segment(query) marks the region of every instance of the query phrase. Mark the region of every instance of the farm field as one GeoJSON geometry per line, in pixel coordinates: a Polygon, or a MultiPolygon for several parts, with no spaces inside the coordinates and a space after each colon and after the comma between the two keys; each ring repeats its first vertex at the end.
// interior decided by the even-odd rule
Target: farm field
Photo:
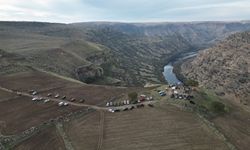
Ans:
{"type": "Polygon", "coordinates": [[[71,142],[73,147],[78,150],[79,149],[93,150],[97,149],[98,141],[100,134],[100,113],[98,112],[94,112],[85,116],[74,120],[67,124],[65,124],[65,130],[71,142]]]}
{"type": "Polygon", "coordinates": [[[236,148],[240,150],[244,150],[249,149],[250,135],[250,113],[240,109],[235,106],[234,110],[230,113],[216,118],[212,120],[220,131],[227,137],[230,142],[234,144],[236,148]]]}
{"type": "MultiPolygon", "coordinates": [[[[78,103],[80,99],[85,99],[84,104],[93,105],[104,106],[105,102],[111,100],[117,101],[126,97],[129,92],[134,91],[151,95],[155,98],[156,102],[153,107],[147,107],[114,113],[107,112],[98,109],[85,115],[74,117],[68,122],[63,123],[63,128],[66,136],[74,149],[79,150],[86,149],[91,150],[99,149],[106,150],[151,149],[149,150],[184,149],[213,149],[223,150],[229,149],[225,141],[218,136],[203,122],[193,113],[181,110],[179,108],[169,104],[168,97],[160,97],[158,93],[153,88],[151,92],[149,90],[140,88],[130,88],[106,86],[84,84],[55,76],[48,73],[36,72],[27,72],[3,76],[0,79],[0,86],[15,91],[20,91],[26,93],[30,90],[34,90],[38,91],[38,96],[46,97],[48,93],[56,94],[65,95],[67,100],[74,98],[77,100],[73,103],[78,103]]],[[[79,110],[87,110],[85,106],[76,106],[58,107],[57,102],[51,101],[48,103],[32,101],[30,97],[9,92],[0,89],[0,133],[4,135],[14,135],[33,127],[37,126],[52,119],[58,118],[79,110]]],[[[236,109],[230,113],[217,117],[212,120],[220,132],[234,145],[240,150],[246,149],[249,141],[249,126],[248,113],[244,113],[236,109]]],[[[38,149],[36,145],[45,145],[45,149],[56,149],[65,150],[65,144],[55,126],[43,129],[23,142],[17,144],[15,148],[19,150],[24,149],[38,149]]]]}
{"type": "Polygon", "coordinates": [[[55,118],[60,116],[83,108],[78,107],[70,106],[66,108],[59,108],[56,103],[52,102],[47,103],[45,104],[42,102],[33,102],[30,97],[23,96],[19,96],[21,97],[15,98],[15,97],[6,101],[0,102],[0,108],[1,112],[0,117],[1,126],[0,130],[2,134],[7,135],[12,134],[16,134],[25,130],[33,126],[35,126],[47,121],[51,119],[55,119],[55,118]],[[14,105],[15,107],[12,106],[14,105]]]}
{"type": "MultiPolygon", "coordinates": [[[[11,90],[24,92],[26,93],[30,90],[34,90],[38,91],[38,96],[47,96],[48,93],[52,93],[54,97],[54,95],[58,93],[62,96],[63,95],[67,96],[66,101],[73,97],[77,99],[76,104],[79,99],[85,99],[85,103],[95,105],[102,104],[109,99],[118,97],[122,95],[127,95],[127,91],[128,92],[134,88],[123,88],[106,86],[88,85],[64,79],[45,73],[34,71],[36,72],[27,72],[2,76],[1,75],[0,82],[0,86],[11,90]]],[[[31,127],[56,118],[82,109],[86,109],[86,107],[80,106],[76,106],[58,107],[56,102],[51,101],[51,102],[44,104],[43,101],[37,102],[31,101],[32,97],[23,96],[19,96],[16,94],[0,90],[0,108],[1,112],[0,117],[0,130],[2,134],[7,135],[12,134],[16,134],[25,130],[31,127]]]]}
{"type": "Polygon", "coordinates": [[[64,143],[62,139],[58,133],[55,127],[51,127],[49,128],[48,128],[44,131],[43,131],[23,142],[14,148],[16,150],[52,150],[66,150],[64,143]]]}
{"type": "Polygon", "coordinates": [[[147,107],[130,111],[114,113],[105,113],[103,124],[101,120],[101,114],[94,113],[86,119],[78,119],[65,126],[68,135],[77,150],[83,148],[96,150],[99,145],[99,149],[110,150],[146,149],[154,150],[178,149],[216,149],[220,150],[224,149],[228,149],[225,143],[212,132],[211,132],[209,128],[198,119],[198,117],[191,113],[182,111],[175,107],[170,105],[163,105],[152,108],[147,107]]]}
{"type": "Polygon", "coordinates": [[[30,90],[35,90],[39,92],[43,96],[47,96],[48,93],[52,93],[53,95],[60,94],[60,96],[65,96],[69,99],[74,97],[76,100],[85,99],[85,103],[93,105],[103,104],[104,102],[117,97],[124,96],[130,91],[135,91],[133,90],[139,91],[143,88],[131,88],[119,87],[105,86],[93,85],[89,85],[82,83],[74,82],[64,79],[45,73],[34,71],[36,72],[28,72],[13,74],[14,75],[2,76],[0,78],[0,86],[10,89],[18,91],[27,92],[30,90]]]}

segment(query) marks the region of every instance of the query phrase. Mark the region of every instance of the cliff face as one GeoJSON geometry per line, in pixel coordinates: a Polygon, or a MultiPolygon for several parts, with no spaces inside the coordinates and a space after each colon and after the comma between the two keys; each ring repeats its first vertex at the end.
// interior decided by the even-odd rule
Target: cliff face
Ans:
{"type": "Polygon", "coordinates": [[[246,104],[250,96],[250,51],[250,32],[244,32],[242,33],[237,33],[230,36],[226,39],[220,43],[213,47],[200,52],[198,56],[192,61],[188,63],[188,62],[182,65],[182,73],[189,78],[196,80],[203,86],[208,87],[206,88],[216,89],[217,92],[224,92],[229,94],[233,94],[246,104]]]}

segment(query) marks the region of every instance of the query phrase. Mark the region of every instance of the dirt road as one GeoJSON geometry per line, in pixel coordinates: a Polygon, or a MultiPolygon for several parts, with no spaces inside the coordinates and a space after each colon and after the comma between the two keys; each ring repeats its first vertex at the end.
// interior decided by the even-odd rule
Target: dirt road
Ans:
{"type": "MultiPolygon", "coordinates": [[[[109,107],[102,107],[94,105],[85,104],[72,102],[66,100],[54,98],[48,97],[44,97],[37,95],[32,95],[28,93],[18,91],[14,91],[10,89],[5,88],[0,86],[0,90],[1,90],[12,93],[19,95],[26,96],[31,98],[40,97],[50,99],[52,101],[60,103],[58,102],[64,102],[69,104],[69,105],[81,107],[86,107],[91,108],[96,110],[100,110],[107,111],[110,109],[124,109],[128,107],[136,106],[136,104],[124,105],[125,106],[109,107]]],[[[144,104],[146,105],[150,103],[154,103],[151,101],[146,101],[139,104],[144,104]]]]}

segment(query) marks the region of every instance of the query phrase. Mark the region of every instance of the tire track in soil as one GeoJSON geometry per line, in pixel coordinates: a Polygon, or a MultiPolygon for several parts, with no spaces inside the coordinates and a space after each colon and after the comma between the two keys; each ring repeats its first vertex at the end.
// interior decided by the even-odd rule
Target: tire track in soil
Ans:
{"type": "Polygon", "coordinates": [[[102,111],[100,111],[100,121],[99,136],[98,141],[97,150],[101,150],[103,144],[104,132],[104,112],[102,111]]]}

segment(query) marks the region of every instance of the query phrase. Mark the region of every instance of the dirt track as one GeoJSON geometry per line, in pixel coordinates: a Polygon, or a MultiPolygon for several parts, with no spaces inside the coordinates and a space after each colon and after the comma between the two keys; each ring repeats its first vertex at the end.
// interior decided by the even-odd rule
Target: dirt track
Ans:
{"type": "Polygon", "coordinates": [[[98,141],[97,150],[101,150],[103,144],[104,132],[104,122],[105,116],[103,115],[105,115],[103,111],[100,111],[100,118],[99,133],[99,137],[98,141]]]}
{"type": "MultiPolygon", "coordinates": [[[[123,109],[127,107],[136,106],[135,104],[126,105],[122,106],[114,107],[101,107],[94,105],[85,104],[72,102],[66,100],[53,98],[49,97],[44,97],[42,98],[47,98],[55,102],[64,102],[69,104],[69,105],[81,107],[86,107],[91,108],[97,110],[103,110],[108,111],[108,109],[112,108],[123,109]]],[[[12,93],[16,94],[20,94],[24,96],[26,96],[32,98],[38,97],[42,97],[43,96],[35,95],[35,96],[28,93],[16,91],[11,90],[0,86],[0,90],[1,90],[12,93]]],[[[143,104],[147,104],[152,103],[154,102],[150,102],[146,101],[146,102],[141,103],[143,104]]]]}
{"type": "MultiPolygon", "coordinates": [[[[98,110],[108,110],[108,108],[101,107],[93,105],[83,104],[72,102],[61,99],[52,98],[46,97],[55,102],[65,102],[71,105],[76,106],[83,107],[87,107],[92,108],[98,110]]],[[[5,92],[10,92],[15,94],[19,94],[18,93],[24,96],[30,97],[32,98],[39,97],[41,96],[34,96],[30,94],[23,92],[14,91],[3,87],[0,87],[0,90],[7,91],[5,92]]]]}

